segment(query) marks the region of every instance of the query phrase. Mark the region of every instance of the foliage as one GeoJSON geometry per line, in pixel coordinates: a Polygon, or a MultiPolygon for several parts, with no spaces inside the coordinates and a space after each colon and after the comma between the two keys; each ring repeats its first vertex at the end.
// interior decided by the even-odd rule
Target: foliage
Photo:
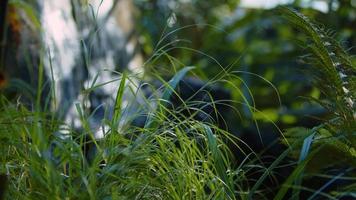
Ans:
{"type": "MultiPolygon", "coordinates": [[[[87,115],[80,110],[82,105],[78,105],[78,111],[82,116],[84,131],[79,133],[47,116],[47,113],[31,112],[21,105],[16,106],[8,102],[2,96],[2,101],[0,121],[1,127],[1,171],[7,173],[10,180],[7,196],[17,199],[46,199],[50,197],[54,199],[194,199],[234,199],[232,188],[233,183],[239,180],[239,175],[229,170],[231,155],[222,139],[225,133],[217,128],[186,118],[178,122],[170,121],[163,117],[168,114],[161,113],[165,109],[160,109],[150,115],[156,119],[156,126],[137,131],[133,127],[127,130],[119,130],[114,121],[105,132],[105,137],[90,146],[98,150],[90,160],[86,157],[88,149],[82,147],[89,147],[85,135],[93,135],[92,130],[87,127],[87,115]],[[59,133],[53,134],[57,129],[68,133],[64,135],[59,133]]],[[[118,112],[113,119],[119,121],[121,116],[118,112]]],[[[171,81],[179,81],[183,76],[178,76],[171,81]]],[[[120,89],[116,100],[120,101],[120,89]]],[[[172,85],[167,87],[167,91],[173,89],[172,85]]]]}
{"type": "MultiPolygon", "coordinates": [[[[56,119],[56,114],[40,110],[41,89],[42,81],[38,84],[38,93],[32,110],[21,103],[9,101],[2,95],[0,103],[0,174],[6,174],[9,181],[6,197],[14,199],[119,199],[282,199],[326,198],[336,199],[355,195],[355,184],[356,146],[355,133],[356,127],[355,98],[356,94],[355,63],[336,39],[336,35],[313,22],[297,11],[284,7],[278,9],[290,22],[287,26],[279,21],[280,16],[268,11],[238,10],[245,13],[229,21],[220,12],[234,13],[237,1],[215,1],[171,1],[183,3],[168,12],[167,18],[178,21],[168,24],[156,10],[142,10],[140,31],[143,36],[143,51],[147,57],[145,65],[152,76],[163,82],[163,95],[155,99],[158,105],[145,114],[148,119],[143,129],[129,124],[122,126],[125,117],[122,112],[124,90],[128,87],[126,81],[130,82],[130,77],[126,72],[122,73],[115,101],[113,119],[104,119],[106,127],[102,127],[104,137],[97,141],[89,124],[90,114],[84,102],[77,103],[77,111],[81,118],[82,130],[76,130],[56,119]],[[169,109],[170,98],[176,91],[177,84],[188,72],[208,80],[206,84],[219,83],[233,92],[232,109],[238,110],[237,115],[226,121],[237,129],[226,131],[211,123],[197,121],[188,116],[184,117],[169,109]],[[285,149],[266,161],[263,153],[255,152],[248,147],[245,153],[242,139],[237,137],[242,132],[253,129],[261,138],[271,132],[281,132],[280,128],[293,127],[282,134],[285,149]],[[301,52],[289,39],[295,35],[302,39],[298,42],[310,53],[303,57],[303,64],[311,68],[306,75],[312,75],[315,84],[312,88],[307,82],[308,76],[301,77],[295,70],[296,63],[292,61],[301,52]],[[326,118],[322,123],[316,122],[303,126],[303,116],[315,114],[326,118]],[[294,99],[298,95],[312,96],[312,103],[303,105],[304,99],[294,99]],[[190,44],[180,38],[187,38],[188,34],[193,37],[190,44]],[[242,153],[233,155],[235,147],[242,153]],[[279,173],[283,174],[282,180],[278,178],[279,173]],[[313,185],[315,179],[321,183],[313,185]],[[167,75],[173,77],[167,82],[167,75]],[[183,13],[184,8],[191,11],[183,13]],[[287,170],[287,175],[280,171],[287,170]],[[162,27],[166,32],[161,34],[162,27]],[[186,67],[192,64],[197,67],[186,67]],[[297,32],[291,26],[301,31],[297,32]]],[[[140,7],[157,6],[156,1],[135,1],[140,7]]],[[[302,10],[317,18],[324,15],[311,10],[302,10]]],[[[340,12],[348,6],[341,1],[340,8],[334,12],[340,12]]],[[[89,93],[101,86],[94,86],[84,91],[89,93]]],[[[194,106],[194,102],[184,102],[183,107],[194,106]]],[[[149,104],[153,99],[145,99],[149,104]]],[[[198,113],[201,108],[194,108],[198,113]]]]}
{"type": "MultiPolygon", "coordinates": [[[[307,74],[302,75],[300,71],[304,68],[304,63],[298,63],[297,57],[303,54],[302,49],[293,40],[302,34],[282,21],[280,16],[274,14],[273,9],[261,9],[241,8],[238,1],[212,1],[206,2],[173,0],[167,1],[135,0],[136,4],[141,11],[138,20],[139,31],[142,36],[141,44],[145,55],[151,56],[154,51],[165,44],[165,51],[173,57],[179,58],[179,62],[175,62],[178,67],[194,65],[198,68],[197,73],[202,79],[209,80],[222,70],[220,66],[231,71],[247,71],[263,76],[276,87],[282,100],[280,104],[273,88],[264,81],[246,74],[241,76],[241,81],[235,81],[243,91],[250,104],[255,104],[261,114],[251,115],[247,109],[237,103],[234,107],[239,107],[243,118],[237,125],[241,132],[252,130],[257,131],[251,118],[258,120],[261,125],[269,126],[269,120],[262,116],[267,116],[282,129],[298,126],[306,126],[310,128],[321,122],[316,118],[324,118],[328,114],[323,108],[312,102],[307,102],[301,97],[310,96],[318,98],[322,95],[319,89],[312,85],[307,74]],[[171,15],[175,15],[177,22],[168,27],[167,20],[171,15]],[[166,42],[159,42],[167,33],[171,33],[163,39],[166,42]],[[193,50],[198,50],[203,53],[197,53],[193,50]],[[308,116],[317,116],[314,119],[308,116]],[[161,44],[158,48],[156,44],[161,44]],[[248,94],[248,89],[252,92],[248,94]]],[[[334,36],[343,43],[351,54],[355,54],[355,48],[351,48],[355,44],[356,38],[353,34],[355,6],[351,1],[325,1],[328,11],[322,12],[310,8],[314,1],[302,1],[296,0],[289,3],[301,12],[340,33],[334,36]]],[[[164,75],[173,73],[169,59],[159,59],[149,67],[164,75]]],[[[234,101],[242,101],[241,96],[233,91],[234,101]]],[[[351,61],[355,63],[355,58],[351,57],[351,61]]],[[[276,130],[269,130],[276,133],[276,130]]]]}
{"type": "MultiPolygon", "coordinates": [[[[335,39],[331,32],[319,27],[309,19],[300,13],[292,9],[285,7],[280,7],[279,10],[288,21],[304,33],[306,38],[305,43],[305,49],[310,53],[304,57],[305,62],[311,67],[310,73],[314,75],[314,82],[323,94],[323,100],[313,99],[316,101],[331,113],[330,119],[320,125],[315,127],[311,130],[303,128],[294,128],[287,131],[286,136],[290,143],[295,143],[301,138],[306,138],[310,141],[304,140],[303,147],[309,148],[307,151],[301,151],[299,155],[299,162],[307,161],[307,172],[312,173],[328,173],[323,170],[338,167],[348,166],[346,169],[340,169],[340,173],[349,175],[356,166],[355,135],[356,134],[355,89],[356,84],[355,80],[356,68],[353,64],[349,55],[335,39]],[[310,146],[313,147],[309,150],[310,146]]],[[[334,194],[337,197],[345,189],[344,193],[354,190],[346,185],[346,187],[340,187],[338,192],[334,194]]]]}
{"type": "Polygon", "coordinates": [[[350,60],[350,56],[346,52],[333,37],[329,32],[318,27],[303,15],[293,10],[286,8],[281,8],[283,14],[289,21],[304,32],[308,38],[306,49],[311,53],[305,57],[305,61],[313,68],[309,71],[314,75],[314,80],[324,95],[324,100],[315,100],[319,103],[333,114],[332,118],[324,124],[325,128],[323,135],[330,140],[331,136],[336,138],[347,146],[349,146],[351,151],[356,148],[355,132],[356,128],[356,114],[355,110],[356,80],[355,78],[356,68],[350,60]]]}

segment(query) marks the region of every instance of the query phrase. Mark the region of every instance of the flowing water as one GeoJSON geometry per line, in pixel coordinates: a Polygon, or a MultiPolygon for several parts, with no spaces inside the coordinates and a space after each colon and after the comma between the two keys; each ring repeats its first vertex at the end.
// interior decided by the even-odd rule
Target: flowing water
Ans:
{"type": "MultiPolygon", "coordinates": [[[[105,117],[110,117],[120,78],[119,73],[112,73],[116,70],[129,69],[133,73],[142,73],[142,60],[139,54],[134,51],[134,47],[137,43],[130,35],[133,31],[133,19],[131,11],[132,7],[132,2],[128,0],[121,0],[115,3],[113,0],[89,0],[90,6],[77,5],[69,0],[47,0],[42,2],[41,8],[41,22],[43,33],[43,38],[46,51],[45,66],[46,72],[48,77],[53,77],[56,98],[53,101],[53,107],[61,118],[67,123],[78,129],[81,125],[76,106],[79,102],[83,102],[86,107],[94,113],[90,119],[91,125],[94,130],[98,130],[96,137],[102,137],[101,133],[102,121],[105,117]],[[95,90],[89,96],[82,91],[99,84],[104,84],[95,90]]],[[[123,103],[125,109],[135,96],[135,95],[127,94],[123,103]]],[[[135,81],[129,85],[135,91],[138,84],[135,81]]],[[[123,112],[127,114],[130,112],[123,112]]]]}

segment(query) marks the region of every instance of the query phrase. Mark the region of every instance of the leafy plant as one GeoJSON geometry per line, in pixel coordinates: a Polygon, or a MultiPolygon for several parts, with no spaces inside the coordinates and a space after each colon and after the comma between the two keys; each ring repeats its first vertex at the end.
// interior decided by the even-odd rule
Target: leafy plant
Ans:
{"type": "MultiPolygon", "coordinates": [[[[312,99],[328,110],[330,114],[330,118],[320,125],[310,130],[305,128],[292,128],[286,132],[286,136],[290,143],[295,143],[301,147],[301,152],[294,151],[293,155],[299,158],[298,167],[290,177],[294,176],[295,186],[295,197],[297,197],[300,190],[303,171],[304,167],[308,173],[320,174],[327,173],[326,169],[339,169],[339,173],[343,175],[348,174],[356,167],[356,106],[355,102],[356,92],[356,66],[351,62],[351,58],[339,43],[334,38],[334,34],[330,31],[317,25],[298,11],[285,7],[279,7],[278,9],[289,22],[304,33],[306,39],[302,41],[309,54],[303,57],[305,62],[311,67],[310,74],[312,74],[315,85],[319,88],[323,95],[323,99],[312,99]],[[299,138],[305,138],[302,142],[299,138]],[[341,168],[346,166],[346,170],[341,168]]],[[[341,177],[336,177],[332,178],[317,190],[310,198],[323,193],[321,191],[341,177]]],[[[342,189],[328,197],[339,197],[343,195],[342,189]]],[[[345,191],[353,191],[347,184],[344,187],[345,191]]],[[[277,197],[281,197],[286,193],[281,190],[277,197]]],[[[308,178],[314,177],[309,174],[308,178]]]]}
{"type": "Polygon", "coordinates": [[[229,135],[213,125],[180,117],[178,121],[168,120],[167,115],[174,115],[165,107],[177,84],[192,67],[183,69],[168,82],[164,84],[166,89],[157,109],[148,114],[149,118],[145,127],[140,129],[132,127],[125,129],[118,128],[118,121],[122,120],[121,109],[123,89],[128,78],[124,73],[118,90],[113,121],[108,121],[108,127],[104,132],[105,138],[95,141],[92,130],[88,125],[88,115],[79,103],[77,107],[83,128],[82,132],[77,132],[66,125],[47,117],[48,113],[42,113],[38,110],[30,111],[21,105],[15,106],[2,97],[0,120],[1,127],[0,146],[2,156],[0,169],[9,179],[9,184],[7,196],[17,199],[46,199],[50,197],[54,199],[197,199],[236,199],[234,188],[236,183],[243,180],[242,169],[231,170],[231,154],[224,141],[224,137],[229,135]],[[97,149],[95,154],[88,158],[87,140],[88,134],[93,141],[92,148],[97,149]]]}
{"type": "MultiPolygon", "coordinates": [[[[82,101],[76,104],[83,129],[78,132],[55,118],[55,114],[40,110],[41,88],[43,84],[43,66],[39,66],[39,79],[37,95],[32,103],[36,105],[34,110],[30,110],[21,103],[9,102],[4,96],[0,97],[0,151],[1,155],[0,180],[8,179],[7,193],[5,197],[15,199],[200,199],[269,199],[271,192],[274,199],[284,199],[289,196],[294,199],[303,198],[301,192],[310,191],[309,200],[319,196],[332,199],[355,195],[355,184],[347,182],[330,191],[326,189],[340,180],[355,181],[356,151],[356,122],[355,102],[356,90],[355,66],[347,52],[335,39],[331,31],[317,25],[300,13],[287,7],[280,7],[279,10],[290,23],[304,33],[302,44],[309,53],[303,59],[311,68],[310,72],[316,85],[322,93],[322,99],[312,99],[329,111],[330,118],[323,123],[310,129],[296,126],[285,133],[287,148],[269,164],[263,162],[252,150],[250,154],[244,154],[241,163],[235,163],[229,144],[235,145],[239,139],[211,123],[194,120],[192,117],[179,115],[168,107],[172,94],[177,95],[176,88],[181,79],[195,68],[185,66],[184,61],[173,57],[169,51],[175,49],[182,50],[182,56],[189,51],[186,60],[195,53],[212,60],[220,69],[209,72],[214,75],[213,83],[220,81],[230,86],[243,100],[234,103],[243,105],[256,117],[259,112],[252,97],[251,104],[243,94],[253,95],[244,79],[239,78],[238,74],[253,75],[272,85],[267,79],[254,73],[233,70],[234,62],[226,67],[215,59],[202,51],[184,47],[170,47],[180,40],[176,40],[164,44],[165,39],[182,29],[197,26],[193,25],[175,30],[162,37],[146,63],[160,67],[158,59],[165,56],[174,72],[173,78],[169,81],[157,75],[163,84],[162,88],[163,94],[156,99],[156,106],[148,110],[145,126],[141,128],[130,125],[120,126],[128,121],[123,114],[123,96],[131,77],[126,72],[122,73],[113,109],[113,118],[104,120],[103,138],[97,141],[89,124],[91,114],[82,101]],[[288,156],[293,156],[295,160],[292,171],[282,184],[277,181],[276,185],[266,185],[266,181],[277,173],[288,156]],[[320,186],[310,187],[306,182],[316,177],[318,179],[327,178],[320,186]],[[257,172],[258,177],[251,181],[250,173],[257,172]],[[247,85],[245,94],[237,85],[247,85]],[[329,174],[329,168],[337,172],[333,174],[329,174]],[[93,148],[95,153],[88,155],[93,148]],[[236,80],[242,84],[235,84],[236,80]]],[[[214,33],[203,37],[216,36],[211,47],[214,51],[227,48],[219,43],[222,34],[214,33]]],[[[87,94],[107,83],[93,85],[83,93],[87,94]]],[[[194,102],[183,102],[181,110],[194,105],[194,102]]],[[[203,10],[211,4],[199,2],[199,10],[203,10]]],[[[235,52],[237,44],[232,43],[229,51],[235,52]]],[[[202,67],[194,72],[204,75],[202,67]]],[[[254,124],[258,127],[258,121],[248,117],[254,124]]],[[[236,1],[226,1],[233,7],[236,1]]],[[[277,91],[277,104],[281,102],[277,91]]],[[[18,1],[10,1],[21,7],[18,1]]],[[[259,134],[264,134],[265,130],[258,130],[259,134]]],[[[211,21],[218,21],[217,15],[211,21]]],[[[213,105],[215,113],[220,112],[213,105]]],[[[208,62],[200,64],[207,67],[208,62]]],[[[198,112],[202,108],[193,108],[198,112]]],[[[149,104],[152,99],[145,99],[149,104]]],[[[214,1],[217,6],[220,1],[214,1]]],[[[244,23],[250,24],[248,19],[244,23]]],[[[261,50],[258,44],[256,49],[261,50]]],[[[206,15],[210,12],[202,12],[206,15]]]]}

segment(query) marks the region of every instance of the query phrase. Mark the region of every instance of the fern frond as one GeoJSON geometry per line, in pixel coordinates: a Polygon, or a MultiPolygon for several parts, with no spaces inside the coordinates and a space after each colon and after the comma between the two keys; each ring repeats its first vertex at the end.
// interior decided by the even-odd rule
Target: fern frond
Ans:
{"type": "Polygon", "coordinates": [[[306,47],[310,54],[308,57],[307,63],[313,67],[314,73],[318,78],[318,82],[320,87],[334,106],[331,110],[334,113],[354,129],[355,127],[356,116],[356,102],[355,104],[356,90],[356,67],[352,63],[349,55],[335,38],[333,32],[319,27],[304,15],[293,9],[286,7],[279,7],[278,9],[286,19],[305,34],[308,39],[308,43],[306,47]]]}
{"type": "Polygon", "coordinates": [[[352,63],[349,55],[335,38],[333,31],[327,30],[317,25],[305,16],[297,11],[291,8],[281,6],[278,9],[287,20],[307,36],[307,41],[305,46],[309,53],[305,60],[312,68],[312,73],[319,89],[325,94],[326,98],[330,103],[322,105],[326,107],[331,113],[335,115],[334,118],[340,119],[337,123],[330,124],[339,130],[339,132],[344,132],[347,136],[353,147],[355,148],[356,144],[356,99],[356,66],[352,63]]]}

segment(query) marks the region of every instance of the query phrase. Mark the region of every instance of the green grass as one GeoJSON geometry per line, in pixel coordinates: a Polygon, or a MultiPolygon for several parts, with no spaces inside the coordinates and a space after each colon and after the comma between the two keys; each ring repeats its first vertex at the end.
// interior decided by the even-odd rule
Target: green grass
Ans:
{"type": "MultiPolygon", "coordinates": [[[[237,164],[228,144],[236,144],[238,138],[212,124],[206,122],[196,121],[190,116],[183,117],[168,108],[169,99],[174,94],[179,81],[194,67],[186,67],[181,70],[169,81],[164,83],[164,90],[156,108],[151,111],[144,127],[140,128],[127,124],[123,126],[121,122],[127,116],[122,114],[122,104],[124,92],[130,77],[124,72],[119,84],[115,102],[113,118],[109,120],[104,120],[107,127],[104,133],[105,137],[99,140],[94,140],[94,131],[90,127],[88,119],[91,113],[87,113],[84,102],[80,102],[76,104],[77,111],[81,121],[82,131],[75,131],[69,126],[57,120],[51,111],[41,111],[38,101],[32,112],[21,103],[15,104],[1,97],[0,132],[1,165],[0,172],[9,178],[6,198],[19,199],[46,199],[50,197],[54,199],[247,199],[249,194],[256,194],[260,196],[263,190],[259,188],[264,180],[270,177],[269,169],[259,162],[257,155],[247,155],[243,162],[237,164]],[[267,172],[250,191],[248,184],[248,173],[253,170],[267,172]],[[90,138],[92,147],[96,148],[96,153],[86,157],[86,138],[90,138]]],[[[180,109],[195,105],[195,103],[185,102],[180,109]]],[[[94,85],[83,93],[92,91],[99,87],[94,85]]],[[[200,108],[195,108],[196,112],[201,112],[200,108]]],[[[275,162],[274,167],[278,166],[279,162],[275,162]]],[[[42,97],[38,94],[37,99],[42,97]]]]}
{"type": "MultiPolygon", "coordinates": [[[[242,142],[230,133],[206,122],[195,121],[191,116],[182,117],[167,107],[169,100],[180,80],[189,73],[194,73],[194,67],[182,67],[178,59],[168,55],[169,44],[161,46],[157,45],[156,52],[145,64],[152,64],[163,55],[172,63],[175,74],[170,81],[164,82],[162,76],[155,76],[164,83],[163,94],[157,101],[157,107],[149,111],[147,122],[143,128],[134,127],[129,123],[122,125],[122,121],[127,121],[122,112],[123,98],[127,83],[131,82],[130,77],[126,72],[122,73],[119,82],[115,101],[113,118],[104,120],[106,127],[104,137],[99,140],[94,140],[94,133],[89,124],[89,118],[92,113],[88,113],[84,102],[77,103],[76,107],[83,128],[80,132],[55,118],[56,114],[41,107],[43,65],[40,66],[38,87],[32,110],[21,103],[9,100],[4,96],[0,96],[0,174],[8,177],[5,199],[165,199],[269,199],[271,195],[275,199],[301,199],[300,194],[305,191],[311,191],[310,200],[319,195],[329,199],[337,199],[348,193],[355,194],[355,184],[346,184],[331,192],[323,190],[338,179],[355,180],[350,173],[356,165],[354,111],[348,100],[354,98],[355,79],[350,72],[349,83],[351,94],[343,92],[344,83],[339,76],[338,68],[334,66],[330,51],[334,51],[340,62],[354,73],[356,68],[349,62],[347,53],[328,35],[325,41],[325,33],[302,15],[286,8],[281,8],[283,15],[305,32],[310,41],[309,49],[315,58],[311,59],[319,75],[327,77],[326,81],[335,90],[325,91],[326,101],[318,101],[334,114],[331,119],[310,130],[298,127],[286,131],[281,137],[287,149],[270,163],[263,163],[260,158],[264,155],[245,154],[241,162],[237,162],[230,149],[234,145],[239,149],[242,142]],[[288,157],[294,157],[293,169],[283,182],[277,183],[280,188],[269,188],[266,182],[274,177],[288,157]],[[318,188],[305,188],[304,183],[311,179],[327,176],[330,180],[318,188]],[[95,147],[97,153],[86,156],[87,138],[91,139],[91,148],[95,147]],[[326,173],[325,166],[342,170],[337,175],[330,175],[326,173]],[[252,181],[250,175],[256,172],[260,175],[252,181]],[[333,155],[330,160],[327,155],[333,155]]],[[[276,89],[267,79],[249,72],[233,71],[220,65],[222,72],[206,84],[222,82],[234,89],[241,96],[242,102],[233,103],[243,105],[252,113],[259,113],[252,100],[250,105],[240,89],[233,84],[236,79],[242,81],[237,75],[242,73],[260,78],[276,89]]],[[[82,93],[86,95],[103,85],[93,83],[92,87],[82,93]]],[[[194,102],[184,102],[181,109],[194,105],[194,102]]],[[[184,49],[208,56],[196,50],[186,48],[184,49]]],[[[56,96],[53,89],[50,95],[56,96]]],[[[195,108],[198,113],[202,108],[195,108]]],[[[218,63],[214,58],[209,56],[213,61],[218,63]]],[[[247,89],[251,97],[252,92],[247,89]]],[[[257,119],[255,124],[258,129],[257,119]]]]}
{"type": "MultiPolygon", "coordinates": [[[[85,156],[83,146],[87,135],[94,139],[93,132],[89,126],[87,115],[78,103],[77,107],[84,130],[78,133],[50,117],[51,113],[45,113],[38,111],[30,111],[22,105],[11,104],[2,96],[0,121],[1,127],[0,145],[1,149],[1,172],[6,173],[9,179],[7,198],[20,199],[46,199],[50,197],[54,199],[235,199],[233,186],[239,175],[230,169],[231,163],[231,154],[223,141],[223,137],[228,135],[214,126],[195,121],[188,118],[177,121],[167,120],[167,115],[172,114],[165,107],[165,103],[169,98],[178,82],[190,68],[185,68],[168,82],[163,96],[162,103],[155,113],[151,113],[145,128],[138,130],[133,127],[129,127],[124,130],[119,130],[117,125],[120,118],[120,108],[116,106],[114,117],[104,138],[94,143],[97,152],[89,163],[85,156]],[[57,133],[58,129],[64,129],[69,134],[63,135],[57,133]]],[[[116,105],[121,105],[122,96],[125,79],[123,77],[118,92],[116,105]]]]}

